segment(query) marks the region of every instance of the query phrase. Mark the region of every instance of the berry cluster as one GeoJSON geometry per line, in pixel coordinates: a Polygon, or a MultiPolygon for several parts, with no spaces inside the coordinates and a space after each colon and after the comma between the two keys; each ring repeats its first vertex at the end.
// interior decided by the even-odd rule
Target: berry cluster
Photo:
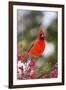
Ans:
{"type": "Polygon", "coordinates": [[[31,60],[31,61],[26,62],[28,63],[23,63],[20,61],[18,61],[18,66],[17,70],[18,68],[17,72],[18,70],[18,76],[17,74],[19,80],[20,79],[33,79],[35,77],[36,73],[33,69],[35,67],[36,63],[36,61],[35,60],[31,60]]]}
{"type": "Polygon", "coordinates": [[[49,72],[44,74],[41,78],[54,78],[58,77],[58,64],[55,64],[54,69],[49,72]]]}

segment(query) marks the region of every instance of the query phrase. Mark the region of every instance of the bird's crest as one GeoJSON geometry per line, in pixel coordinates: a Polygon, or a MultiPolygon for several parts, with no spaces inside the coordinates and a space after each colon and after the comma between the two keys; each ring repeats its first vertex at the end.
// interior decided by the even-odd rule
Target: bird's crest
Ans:
{"type": "Polygon", "coordinates": [[[43,34],[44,36],[44,29],[45,28],[41,27],[40,26],[38,36],[39,38],[40,34],[43,34]]]}

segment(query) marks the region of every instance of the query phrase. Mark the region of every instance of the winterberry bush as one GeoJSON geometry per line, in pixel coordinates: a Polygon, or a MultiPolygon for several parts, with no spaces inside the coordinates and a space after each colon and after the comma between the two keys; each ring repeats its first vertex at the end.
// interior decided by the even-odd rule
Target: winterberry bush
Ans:
{"type": "MultiPolygon", "coordinates": [[[[44,62],[42,64],[41,63],[39,64],[40,66],[38,66],[38,59],[35,58],[30,58],[27,52],[23,52],[24,53],[20,52],[20,53],[18,53],[18,55],[17,55],[17,60],[19,61],[17,62],[17,79],[19,79],[19,80],[24,80],[24,79],[39,79],[40,78],[40,79],[44,79],[44,78],[57,78],[58,77],[58,64],[57,63],[56,64],[54,64],[54,66],[51,65],[51,63],[48,62],[44,62]],[[41,64],[41,65],[40,64],[41,64]]],[[[45,59],[47,59],[46,57],[45,59]]]]}

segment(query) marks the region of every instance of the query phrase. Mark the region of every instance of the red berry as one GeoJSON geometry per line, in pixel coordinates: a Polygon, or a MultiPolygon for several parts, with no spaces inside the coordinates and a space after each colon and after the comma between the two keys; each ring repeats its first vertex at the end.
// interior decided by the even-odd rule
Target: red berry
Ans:
{"type": "Polygon", "coordinates": [[[58,76],[58,70],[55,71],[56,77],[58,76]]]}
{"type": "Polygon", "coordinates": [[[55,76],[55,71],[51,71],[50,74],[50,78],[54,78],[55,76]]]}
{"type": "Polygon", "coordinates": [[[32,79],[34,78],[36,73],[34,72],[36,71],[31,71],[30,76],[31,80],[32,79]]]}
{"type": "Polygon", "coordinates": [[[33,68],[36,64],[35,60],[33,60],[29,63],[28,67],[29,67],[33,68]]]}

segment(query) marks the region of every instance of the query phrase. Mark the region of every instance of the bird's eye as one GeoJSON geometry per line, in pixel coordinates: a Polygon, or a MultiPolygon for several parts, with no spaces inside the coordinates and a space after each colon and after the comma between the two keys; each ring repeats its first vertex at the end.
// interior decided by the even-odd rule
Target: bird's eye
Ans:
{"type": "Polygon", "coordinates": [[[44,35],[42,34],[40,34],[40,39],[43,40],[44,40],[44,35]]]}

